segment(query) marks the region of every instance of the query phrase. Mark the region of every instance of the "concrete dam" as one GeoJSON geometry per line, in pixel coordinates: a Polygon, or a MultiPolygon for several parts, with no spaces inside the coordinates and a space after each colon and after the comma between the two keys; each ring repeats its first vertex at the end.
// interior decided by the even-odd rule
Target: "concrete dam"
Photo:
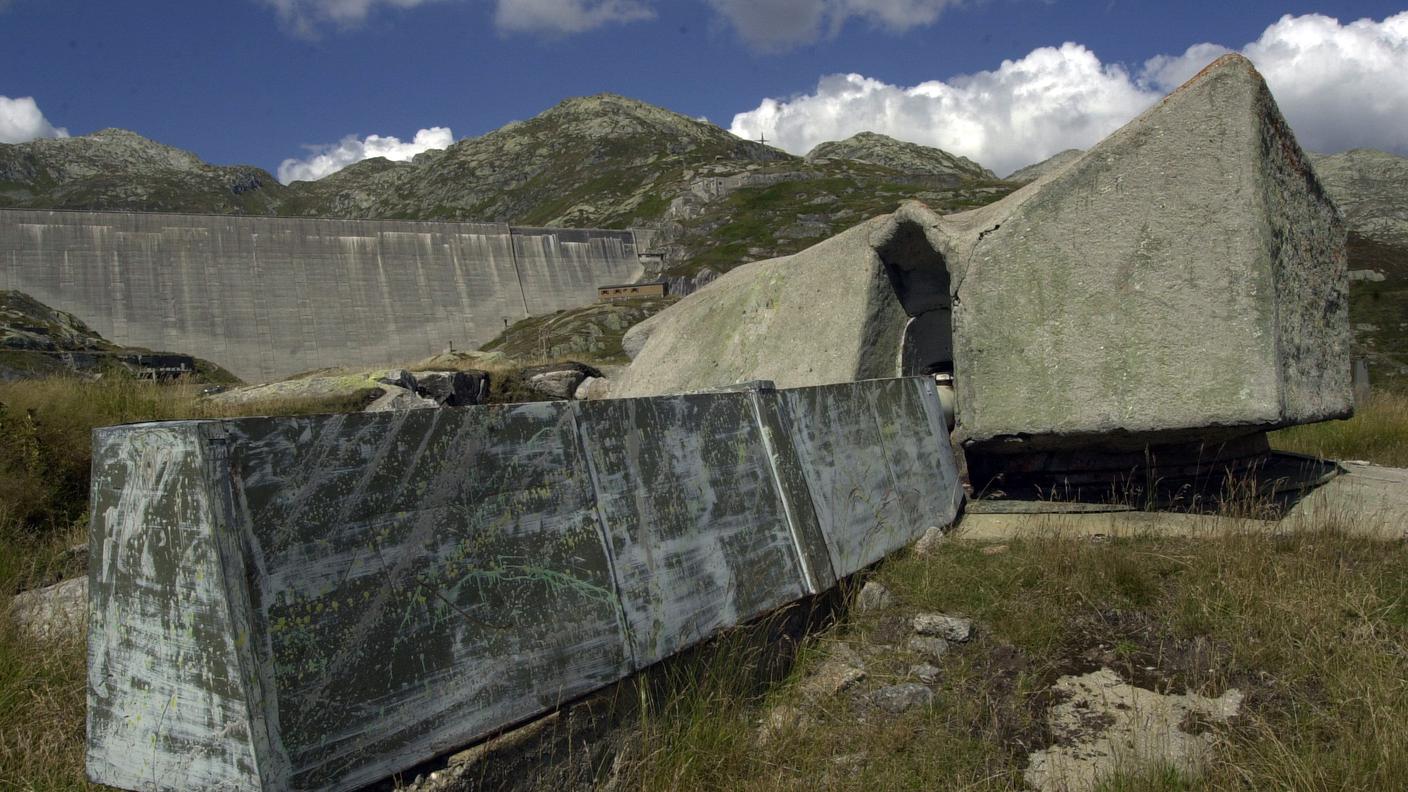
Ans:
{"type": "Polygon", "coordinates": [[[19,290],[55,308],[70,312],[116,344],[193,354],[214,361],[247,381],[271,381],[302,371],[330,366],[367,367],[405,364],[448,348],[478,348],[517,319],[594,302],[597,285],[632,282],[644,275],[639,253],[648,243],[644,231],[517,227],[496,223],[348,220],[145,213],[0,210],[0,288],[19,290]]]}

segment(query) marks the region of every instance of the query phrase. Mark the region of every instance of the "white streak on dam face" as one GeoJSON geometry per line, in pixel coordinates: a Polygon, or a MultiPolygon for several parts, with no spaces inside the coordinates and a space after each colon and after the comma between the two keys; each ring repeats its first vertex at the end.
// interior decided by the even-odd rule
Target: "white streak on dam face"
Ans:
{"type": "Polygon", "coordinates": [[[379,221],[0,209],[0,283],[75,315],[114,343],[187,353],[210,359],[249,381],[267,381],[308,369],[331,366],[370,367],[403,363],[437,353],[451,344],[460,349],[475,348],[503,330],[503,321],[593,303],[597,284],[631,282],[643,275],[632,231],[531,228],[512,228],[504,224],[379,221]]]}

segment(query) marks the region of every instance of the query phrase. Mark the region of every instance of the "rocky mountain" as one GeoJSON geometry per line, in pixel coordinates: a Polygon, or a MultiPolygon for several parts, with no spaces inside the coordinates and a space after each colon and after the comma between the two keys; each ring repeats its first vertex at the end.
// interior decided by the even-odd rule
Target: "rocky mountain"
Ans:
{"type": "Polygon", "coordinates": [[[866,133],[834,145],[826,156],[796,157],[757,142],[739,139],[717,126],[621,96],[604,94],[567,100],[537,116],[404,162],[369,159],[317,181],[280,185],[259,168],[210,166],[192,154],[117,129],[82,137],[0,147],[0,206],[275,214],[299,216],[491,221],[581,227],[655,226],[665,276],[689,277],[706,268],[719,273],[745,262],[790,253],[915,197],[948,212],[986,203],[1013,189],[970,161],[933,149],[866,133]]]}
{"type": "Polygon", "coordinates": [[[1332,155],[1311,155],[1317,174],[1332,198],[1344,213],[1350,226],[1358,235],[1385,244],[1408,248],[1408,158],[1372,149],[1355,149],[1332,155]]]}
{"type": "Polygon", "coordinates": [[[885,135],[872,132],[862,132],[844,140],[820,143],[804,156],[808,163],[815,163],[821,160],[845,160],[879,165],[905,174],[940,177],[955,185],[965,179],[979,179],[996,180],[996,176],[989,170],[966,158],[935,148],[899,140],[885,135]]]}
{"type": "Polygon", "coordinates": [[[252,166],[211,166],[189,152],[158,143],[131,132],[118,129],[106,129],[81,137],[39,140],[21,144],[0,144],[0,207],[13,207],[267,214],[274,214],[286,190],[270,173],[252,166]]]}
{"type": "Polygon", "coordinates": [[[1080,149],[1066,149],[1042,161],[1017,170],[1005,178],[1009,181],[1023,183],[1033,181],[1050,171],[1060,168],[1079,157],[1084,151],[1080,149]]]}
{"type": "Polygon", "coordinates": [[[118,373],[148,378],[163,379],[183,376],[206,382],[236,382],[236,378],[216,365],[189,355],[154,352],[144,349],[120,347],[108,341],[74,315],[48,306],[21,292],[0,289],[0,382],[55,375],[95,377],[118,373]]]}
{"type": "Polygon", "coordinates": [[[1350,230],[1349,242],[1351,290],[1350,311],[1355,333],[1355,355],[1369,361],[1372,382],[1408,384],[1408,295],[1408,158],[1370,149],[1356,149],[1333,155],[1312,155],[1312,162],[1324,187],[1344,213],[1350,230]]]}
{"type": "Polygon", "coordinates": [[[399,218],[492,220],[541,225],[617,227],[658,217],[686,172],[707,162],[726,161],[739,164],[790,160],[790,156],[776,149],[734,137],[721,128],[655,106],[611,94],[570,99],[525,122],[514,123],[483,136],[459,141],[443,151],[430,153],[399,167],[363,164],[313,184],[295,183],[290,189],[298,196],[286,205],[284,213],[399,218]]]}

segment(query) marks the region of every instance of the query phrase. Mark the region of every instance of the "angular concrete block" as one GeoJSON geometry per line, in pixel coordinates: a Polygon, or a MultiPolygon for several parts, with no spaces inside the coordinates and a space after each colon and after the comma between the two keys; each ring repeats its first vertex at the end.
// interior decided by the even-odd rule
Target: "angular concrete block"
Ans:
{"type": "Polygon", "coordinates": [[[955,380],[958,437],[978,455],[1046,451],[1119,452],[1166,444],[1224,440],[1266,429],[1345,416],[1351,411],[1345,229],[1257,71],[1241,56],[1226,56],[1094,148],[991,206],[943,217],[914,202],[792,256],[738,268],[627,333],[640,350],[613,388],[613,396],[696,391],[752,379],[772,379],[789,388],[869,377],[941,373],[955,380]]]}
{"type": "Polygon", "coordinates": [[[564,703],[733,626],[814,592],[911,540],[961,498],[932,382],[914,379],[849,384],[791,394],[764,387],[665,398],[143,424],[95,431],[90,578],[88,768],[92,780],[128,789],[342,790],[360,787],[564,703]],[[885,488],[874,501],[828,491],[836,480],[885,488]]]}
{"type": "Polygon", "coordinates": [[[654,399],[605,400],[578,404],[586,447],[591,458],[637,664],[642,666],[665,658],[718,632],[806,595],[793,536],[747,392],[654,399]]]}
{"type": "Polygon", "coordinates": [[[890,285],[886,269],[869,244],[873,220],[794,255],[745,265],[721,276],[708,287],[631,329],[626,341],[643,345],[619,379],[613,379],[610,393],[613,399],[695,391],[751,380],[770,380],[783,388],[892,376],[897,373],[898,345],[907,318],[890,285]]]}
{"type": "Polygon", "coordinates": [[[468,409],[191,423],[99,431],[94,503],[96,610],[90,633],[90,773],[102,783],[136,789],[205,788],[218,781],[243,789],[344,789],[358,786],[611,682],[632,670],[593,493],[570,414],[538,404],[502,409],[468,409]]]}
{"type": "Polygon", "coordinates": [[[963,493],[945,431],[934,383],[926,378],[904,378],[778,391],[786,428],[795,445],[820,528],[838,577],[850,575],[916,540],[929,525],[951,523],[956,517],[963,493]]]}
{"type": "Polygon", "coordinates": [[[1190,436],[1190,430],[1229,427],[1233,433],[1344,416],[1350,411],[1345,233],[1341,217],[1320,186],[1261,78],[1244,58],[1228,55],[1072,163],[959,224],[939,224],[969,249],[957,276],[955,320],[959,433],[968,443],[999,449],[1008,438],[1023,438],[1021,446],[1060,447],[1118,433],[1124,446],[1190,436]]]}

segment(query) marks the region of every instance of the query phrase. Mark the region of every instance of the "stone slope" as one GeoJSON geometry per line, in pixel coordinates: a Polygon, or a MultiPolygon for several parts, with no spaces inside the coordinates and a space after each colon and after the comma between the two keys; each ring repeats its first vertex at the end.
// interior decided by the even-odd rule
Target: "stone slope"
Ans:
{"type": "Polygon", "coordinates": [[[285,190],[270,173],[252,166],[218,166],[205,163],[192,153],[155,142],[127,130],[105,129],[86,136],[59,139],[43,139],[21,144],[0,144],[0,207],[166,211],[205,213],[274,214],[285,190]]]}
{"type": "Polygon", "coordinates": [[[1007,176],[1006,180],[1016,182],[1028,182],[1036,180],[1047,173],[1058,169],[1080,158],[1085,150],[1072,148],[1062,151],[1046,159],[1019,169],[1007,176]]]}
{"type": "Polygon", "coordinates": [[[820,143],[804,156],[809,163],[825,159],[840,159],[879,165],[905,174],[945,177],[956,183],[962,179],[996,179],[995,174],[971,160],[936,148],[899,140],[885,135],[866,131],[843,140],[820,143]]]}
{"type": "Polygon", "coordinates": [[[1317,175],[1333,199],[1343,212],[1349,225],[1358,235],[1383,243],[1408,249],[1408,158],[1373,149],[1354,149],[1333,155],[1310,155],[1317,175]]]}

